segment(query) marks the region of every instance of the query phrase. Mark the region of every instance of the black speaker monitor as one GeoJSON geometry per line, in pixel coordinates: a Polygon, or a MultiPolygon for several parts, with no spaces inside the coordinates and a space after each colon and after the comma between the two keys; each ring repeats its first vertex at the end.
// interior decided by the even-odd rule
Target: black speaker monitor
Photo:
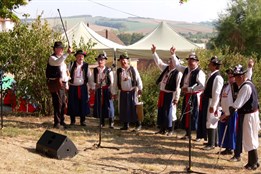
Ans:
{"type": "Polygon", "coordinates": [[[47,130],[46,130],[42,136],[41,136],[36,145],[36,151],[49,157],[54,158],[60,159],[68,157],[74,157],[78,152],[77,148],[76,147],[72,141],[66,136],[47,130]]]}

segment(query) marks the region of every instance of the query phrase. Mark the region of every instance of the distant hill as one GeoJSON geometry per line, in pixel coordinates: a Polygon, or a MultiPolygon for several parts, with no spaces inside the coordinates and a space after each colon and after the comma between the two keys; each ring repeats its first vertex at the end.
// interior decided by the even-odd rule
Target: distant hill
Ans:
{"type": "MultiPolygon", "coordinates": [[[[95,31],[101,31],[106,29],[109,30],[113,30],[117,33],[122,32],[126,32],[133,33],[133,32],[146,34],[152,31],[162,20],[155,19],[149,18],[139,18],[135,17],[125,18],[109,18],[98,16],[93,17],[90,15],[83,15],[79,16],[63,17],[64,23],[67,29],[69,29],[76,24],[81,21],[82,21],[89,25],[89,27],[95,31]]],[[[200,33],[212,33],[214,30],[214,22],[206,22],[194,23],[174,21],[165,20],[168,24],[172,26],[175,31],[179,33],[193,33],[191,34],[200,33]]],[[[53,28],[61,29],[61,23],[60,18],[45,18],[48,22],[53,28]]]]}

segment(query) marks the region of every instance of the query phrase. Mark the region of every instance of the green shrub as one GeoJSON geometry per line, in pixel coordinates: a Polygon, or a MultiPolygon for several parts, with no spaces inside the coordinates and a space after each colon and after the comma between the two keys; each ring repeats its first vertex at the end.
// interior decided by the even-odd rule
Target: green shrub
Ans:
{"type": "Polygon", "coordinates": [[[144,104],[143,108],[144,110],[144,120],[143,124],[148,125],[156,125],[157,113],[157,103],[159,92],[159,87],[160,86],[156,85],[156,81],[159,76],[160,72],[159,69],[154,66],[150,66],[149,68],[140,72],[143,83],[144,89],[143,87],[142,100],[144,104]]]}

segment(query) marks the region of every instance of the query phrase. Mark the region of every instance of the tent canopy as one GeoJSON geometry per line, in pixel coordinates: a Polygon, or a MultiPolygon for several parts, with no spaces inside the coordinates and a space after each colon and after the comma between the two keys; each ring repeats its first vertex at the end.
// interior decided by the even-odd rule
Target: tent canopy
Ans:
{"type": "Polygon", "coordinates": [[[124,48],[119,50],[119,52],[123,52],[127,50],[129,57],[142,58],[152,58],[151,49],[153,43],[157,47],[157,52],[161,58],[170,58],[170,53],[169,51],[171,47],[172,46],[176,47],[177,53],[181,53],[182,55],[187,54],[192,51],[200,47],[197,46],[197,45],[189,41],[182,36],[177,33],[164,21],[163,21],[150,33],[137,42],[124,48]]]}
{"type": "MultiPolygon", "coordinates": [[[[97,44],[91,49],[97,50],[99,52],[106,51],[107,55],[109,56],[113,56],[115,50],[119,48],[122,48],[122,50],[125,46],[118,44],[107,39],[101,36],[97,33],[91,29],[83,22],[80,22],[78,23],[66,32],[70,43],[72,44],[74,41],[76,44],[78,46],[82,38],[84,41],[84,43],[86,43],[90,41],[97,44]]],[[[62,37],[66,39],[65,32],[64,34],[63,32],[62,37]]]]}

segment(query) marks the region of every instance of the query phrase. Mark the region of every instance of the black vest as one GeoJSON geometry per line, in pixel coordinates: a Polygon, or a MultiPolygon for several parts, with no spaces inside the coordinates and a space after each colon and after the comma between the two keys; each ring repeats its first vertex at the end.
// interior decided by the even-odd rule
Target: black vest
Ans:
{"type": "MultiPolygon", "coordinates": [[[[137,86],[136,76],[134,68],[131,66],[130,67],[128,70],[129,74],[130,72],[131,79],[132,87],[137,86]]],[[[121,78],[122,68],[118,68],[117,71],[117,85],[119,90],[121,90],[121,78]]]]}
{"type": "MultiPolygon", "coordinates": [[[[83,74],[84,84],[87,84],[88,80],[88,74],[87,76],[88,70],[88,64],[85,62],[83,62],[82,68],[83,74]]],[[[69,69],[71,78],[69,81],[71,83],[75,82],[74,81],[74,73],[77,63],[76,65],[76,61],[72,62],[71,61],[69,69]]]]}
{"type": "MultiPolygon", "coordinates": [[[[196,79],[198,74],[200,70],[199,66],[198,68],[197,68],[191,72],[189,82],[189,87],[190,87],[197,83],[196,79]]],[[[187,76],[188,72],[188,68],[186,68],[183,73],[183,74],[180,84],[180,88],[182,88],[184,84],[185,77],[187,76]]]]}
{"type": "MultiPolygon", "coordinates": [[[[105,72],[105,81],[108,86],[111,84],[111,81],[109,77],[109,74],[111,70],[107,67],[106,66],[103,72],[104,74],[105,72]]],[[[98,70],[97,66],[95,69],[94,67],[94,82],[97,83],[98,70]]]]}
{"type": "Polygon", "coordinates": [[[238,108],[238,113],[241,114],[246,114],[251,113],[259,109],[258,100],[258,94],[256,89],[254,85],[251,81],[247,80],[247,81],[243,83],[239,89],[240,90],[243,86],[247,84],[251,86],[251,88],[252,92],[250,97],[248,101],[239,109],[238,108]]]}
{"type": "MultiPolygon", "coordinates": [[[[60,66],[51,66],[49,63],[49,59],[47,64],[46,71],[46,78],[61,78],[61,73],[60,66]]],[[[57,56],[54,54],[52,54],[52,56],[57,56]]]]}
{"type": "Polygon", "coordinates": [[[212,98],[212,91],[214,79],[216,78],[216,76],[220,75],[219,71],[218,71],[214,73],[208,80],[204,90],[204,97],[208,98],[212,98]]]}
{"type": "MultiPolygon", "coordinates": [[[[179,71],[176,69],[174,70],[169,74],[166,84],[165,89],[173,92],[176,91],[176,85],[177,87],[176,80],[177,76],[179,71]]],[[[157,85],[161,82],[165,74],[169,72],[169,66],[167,66],[164,70],[159,77],[156,82],[157,85]]]]}

